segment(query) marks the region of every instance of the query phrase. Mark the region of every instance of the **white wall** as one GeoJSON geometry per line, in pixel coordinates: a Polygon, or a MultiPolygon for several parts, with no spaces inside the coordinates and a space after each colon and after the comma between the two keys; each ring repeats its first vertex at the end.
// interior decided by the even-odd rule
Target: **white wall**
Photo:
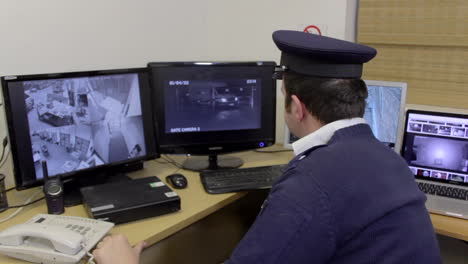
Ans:
{"type": "MultiPolygon", "coordinates": [[[[191,1],[174,0],[170,1],[154,0],[83,0],[79,1],[55,0],[28,1],[24,0],[0,0],[2,14],[0,18],[0,75],[12,75],[104,69],[135,67],[141,67],[152,61],[197,60],[272,60],[279,61],[279,53],[271,39],[271,33],[278,29],[302,30],[303,26],[313,24],[323,26],[326,35],[343,39],[347,38],[354,29],[354,17],[349,15],[349,8],[354,8],[357,0],[292,0],[288,1],[272,0],[205,0],[191,1]]],[[[282,142],[283,132],[282,105],[283,99],[279,97],[277,131],[278,142],[282,142]]],[[[2,113],[0,123],[0,140],[7,133],[2,113]]],[[[2,171],[11,172],[10,162],[2,171]]],[[[7,182],[11,185],[11,179],[7,182]]]]}

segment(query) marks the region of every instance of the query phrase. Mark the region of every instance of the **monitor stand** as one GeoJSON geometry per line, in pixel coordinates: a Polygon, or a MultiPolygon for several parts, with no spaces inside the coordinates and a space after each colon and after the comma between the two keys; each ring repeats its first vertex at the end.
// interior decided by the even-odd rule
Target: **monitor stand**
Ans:
{"type": "Polygon", "coordinates": [[[217,154],[209,154],[208,159],[205,157],[192,157],[186,160],[182,165],[183,169],[195,171],[213,170],[222,169],[232,169],[237,168],[243,165],[243,160],[237,157],[227,156],[220,156],[219,159],[217,154]]]}

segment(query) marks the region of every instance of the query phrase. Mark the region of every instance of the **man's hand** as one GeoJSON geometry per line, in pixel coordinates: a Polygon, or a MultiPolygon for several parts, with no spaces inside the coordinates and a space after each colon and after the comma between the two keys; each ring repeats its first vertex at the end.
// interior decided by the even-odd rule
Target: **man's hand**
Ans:
{"type": "Polygon", "coordinates": [[[142,249],[146,247],[146,242],[143,241],[132,247],[125,236],[121,234],[114,235],[105,237],[102,241],[98,243],[96,249],[92,252],[95,258],[99,264],[138,264],[140,256],[142,249]]]}

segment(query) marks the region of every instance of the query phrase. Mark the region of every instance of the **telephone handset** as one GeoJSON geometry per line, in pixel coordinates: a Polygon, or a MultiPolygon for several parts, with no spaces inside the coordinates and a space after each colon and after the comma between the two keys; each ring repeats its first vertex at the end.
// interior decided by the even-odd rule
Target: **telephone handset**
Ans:
{"type": "Polygon", "coordinates": [[[55,250],[69,255],[75,255],[82,248],[82,244],[85,240],[84,236],[70,230],[55,226],[51,226],[35,223],[29,224],[20,224],[12,227],[4,231],[0,236],[0,244],[4,245],[17,246],[22,245],[28,237],[33,237],[48,240],[53,244],[55,250]]]}
{"type": "Polygon", "coordinates": [[[26,223],[17,225],[0,232],[0,252],[11,257],[19,258],[25,260],[38,263],[76,263],[85,255],[87,251],[91,250],[108,231],[112,228],[114,224],[108,222],[86,218],[56,215],[38,214],[26,223]]]}

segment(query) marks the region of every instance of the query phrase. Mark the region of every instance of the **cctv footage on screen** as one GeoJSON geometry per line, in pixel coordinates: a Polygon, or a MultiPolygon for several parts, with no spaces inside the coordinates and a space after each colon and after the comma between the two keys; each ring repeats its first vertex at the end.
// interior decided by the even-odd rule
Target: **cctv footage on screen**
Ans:
{"type": "Polygon", "coordinates": [[[43,177],[41,163],[42,159],[47,162],[48,172],[50,176],[120,161],[145,155],[146,151],[144,141],[142,113],[140,99],[139,80],[137,74],[121,74],[104,76],[25,81],[21,85],[24,90],[35,171],[38,179],[43,177]]]}
{"type": "Polygon", "coordinates": [[[259,79],[235,79],[221,80],[169,80],[165,82],[165,113],[166,133],[184,133],[229,130],[237,130],[258,129],[261,125],[261,84],[259,79]]]}
{"type": "Polygon", "coordinates": [[[420,176],[462,182],[468,182],[468,120],[460,118],[455,118],[425,115],[410,114],[408,118],[407,137],[405,144],[403,157],[405,158],[414,174],[420,176]]]}

